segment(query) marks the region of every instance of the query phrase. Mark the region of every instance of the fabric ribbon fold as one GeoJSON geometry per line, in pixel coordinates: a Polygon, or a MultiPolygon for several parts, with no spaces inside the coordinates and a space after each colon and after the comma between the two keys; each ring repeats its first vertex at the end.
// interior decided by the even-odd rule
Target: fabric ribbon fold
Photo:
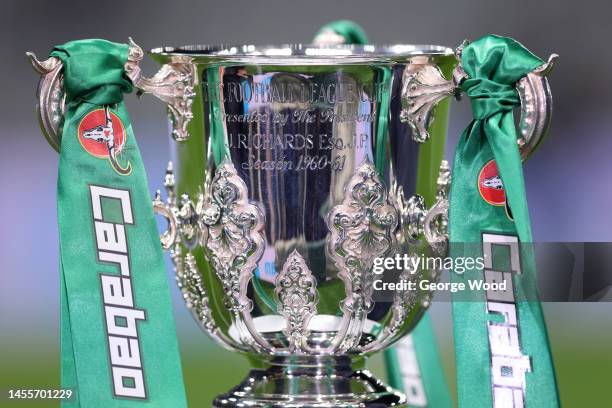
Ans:
{"type": "Polygon", "coordinates": [[[128,56],[128,45],[93,39],[70,42],[54,48],[51,54],[63,62],[66,103],[58,176],[58,217],[60,237],[61,295],[61,387],[76,390],[76,398],[61,404],[73,407],[186,407],[186,402],[174,320],[164,262],[144,167],[123,100],[123,95],[134,88],[123,70],[128,56]]]}
{"type": "Polygon", "coordinates": [[[550,407],[559,406],[553,364],[549,348],[544,319],[538,299],[535,262],[531,246],[532,239],[521,160],[512,110],[520,103],[515,83],[544,63],[515,40],[493,35],[488,35],[466,46],[462,52],[462,65],[468,77],[460,86],[471,99],[474,118],[463,133],[456,149],[450,198],[449,224],[452,257],[485,257],[485,269],[452,274],[451,281],[467,283],[470,279],[491,282],[507,281],[508,289],[503,293],[484,291],[472,293],[469,299],[460,294],[453,294],[453,312],[457,366],[458,402],[461,407],[487,406],[502,407],[550,407]],[[508,251],[496,252],[496,248],[508,251]]]}

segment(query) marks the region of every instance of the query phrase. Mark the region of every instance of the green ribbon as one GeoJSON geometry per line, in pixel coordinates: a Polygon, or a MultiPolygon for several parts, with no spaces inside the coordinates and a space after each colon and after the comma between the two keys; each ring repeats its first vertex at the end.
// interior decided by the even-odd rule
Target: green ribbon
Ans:
{"type": "Polygon", "coordinates": [[[222,112],[221,100],[219,93],[219,86],[221,83],[220,72],[220,67],[213,65],[206,69],[207,75],[207,79],[209,86],[209,98],[211,110],[210,117],[210,134],[209,139],[215,165],[219,166],[225,158],[229,157],[229,149],[225,141],[225,130],[222,112]]]}
{"type": "Polygon", "coordinates": [[[332,31],[344,38],[346,44],[352,44],[361,45],[368,44],[368,39],[366,34],[362,27],[353,21],[347,20],[337,20],[323,25],[315,36],[327,31],[332,31]]]}
{"type": "Polygon", "coordinates": [[[448,408],[453,407],[453,402],[447,382],[438,349],[435,335],[429,314],[425,314],[412,332],[400,340],[398,344],[384,351],[384,358],[389,384],[396,389],[400,390],[406,394],[409,407],[417,407],[448,408]]]}
{"type": "Polygon", "coordinates": [[[376,146],[375,153],[374,164],[380,175],[384,175],[389,153],[387,148],[388,136],[389,112],[391,92],[391,83],[392,69],[389,67],[382,67],[380,70],[380,81],[384,84],[389,84],[382,94],[377,104],[376,109],[378,113],[377,117],[378,125],[376,130],[375,141],[376,146]]]}
{"type": "Polygon", "coordinates": [[[455,155],[450,201],[450,221],[451,257],[485,257],[485,269],[452,274],[452,281],[467,284],[469,280],[504,279],[513,284],[504,295],[481,292],[471,294],[472,299],[467,299],[458,293],[453,295],[453,310],[459,407],[505,406],[552,407],[559,406],[553,364],[549,348],[544,319],[537,297],[537,283],[534,257],[530,244],[532,240],[521,161],[512,111],[520,103],[515,87],[517,81],[544,63],[513,39],[488,35],[466,46],[462,53],[462,65],[469,78],[460,85],[471,100],[474,119],[462,134],[455,155]],[[489,177],[500,176],[507,203],[491,198],[482,182],[483,173],[489,177]],[[519,254],[518,262],[512,263],[512,254],[519,254]],[[491,172],[493,159],[499,173],[491,172]]]}
{"type": "Polygon", "coordinates": [[[132,91],[132,84],[126,76],[123,68],[128,56],[128,46],[100,40],[81,40],[67,43],[54,49],[51,55],[61,59],[64,66],[64,84],[66,104],[58,177],[58,214],[61,256],[61,335],[62,387],[75,389],[78,398],[64,405],[78,407],[182,407],[186,406],[177,340],[162,252],[159,240],[144,168],[123,100],[123,94],[132,91]]]}

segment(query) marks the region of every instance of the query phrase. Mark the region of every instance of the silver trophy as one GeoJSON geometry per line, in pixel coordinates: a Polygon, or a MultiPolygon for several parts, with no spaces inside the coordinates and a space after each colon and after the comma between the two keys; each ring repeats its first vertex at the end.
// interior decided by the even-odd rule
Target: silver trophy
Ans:
{"type": "MultiPolygon", "coordinates": [[[[170,252],[185,302],[204,331],[221,346],[247,355],[254,366],[243,382],[214,400],[215,407],[309,407],[404,406],[407,398],[364,369],[367,357],[394,344],[413,329],[430,304],[432,293],[421,291],[398,291],[389,302],[374,301],[374,264],[377,258],[445,254],[447,244],[446,221],[450,175],[447,163],[441,159],[447,122],[448,103],[440,103],[446,96],[460,96],[458,85],[467,77],[461,66],[461,51],[438,46],[401,45],[389,46],[308,45],[215,47],[197,46],[155,48],[149,55],[164,65],[152,79],[143,76],[137,63],[144,57],[141,48],[131,42],[126,72],[140,92],[151,93],[166,103],[172,127],[174,165],[169,165],[165,179],[166,199],[158,192],[153,208],[168,220],[168,230],[161,235],[162,246],[170,252]],[[416,191],[430,192],[430,208],[416,191]]],[[[522,104],[519,145],[524,158],[537,146],[549,125],[551,101],[546,75],[554,59],[516,83],[522,104]]],[[[59,150],[63,107],[62,64],[54,58],[41,62],[31,55],[32,63],[43,76],[39,88],[39,114],[42,128],[52,146],[59,150]]],[[[437,279],[440,270],[397,270],[401,280],[437,279]]]]}

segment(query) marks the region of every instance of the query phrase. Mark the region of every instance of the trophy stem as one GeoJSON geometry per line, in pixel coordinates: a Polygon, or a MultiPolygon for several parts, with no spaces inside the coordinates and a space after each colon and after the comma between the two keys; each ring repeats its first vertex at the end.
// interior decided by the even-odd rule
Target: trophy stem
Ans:
{"type": "Polygon", "coordinates": [[[253,369],[241,383],[230,391],[217,397],[213,403],[213,407],[269,407],[273,406],[292,407],[372,407],[405,406],[405,396],[382,382],[365,369],[365,358],[357,356],[288,356],[272,358],[269,362],[270,366],[265,369],[253,369]]]}

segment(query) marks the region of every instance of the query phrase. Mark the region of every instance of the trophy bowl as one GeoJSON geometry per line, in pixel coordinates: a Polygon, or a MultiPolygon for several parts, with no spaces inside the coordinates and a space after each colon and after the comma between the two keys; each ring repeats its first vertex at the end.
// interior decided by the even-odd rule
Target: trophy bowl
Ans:
{"type": "MultiPolygon", "coordinates": [[[[406,398],[363,369],[366,357],[388,347],[414,328],[431,301],[429,291],[399,291],[391,300],[374,302],[375,258],[443,252],[446,241],[444,223],[449,175],[444,161],[436,188],[441,151],[421,147],[410,123],[406,124],[402,97],[410,88],[406,82],[418,67],[429,66],[448,76],[457,62],[451,49],[437,46],[313,46],[291,45],[276,47],[215,47],[193,46],[155,49],[150,54],[178,77],[183,73],[185,92],[169,107],[173,136],[173,165],[169,166],[165,181],[168,198],[163,202],[159,193],[153,206],[170,221],[168,230],[162,237],[163,246],[171,251],[178,283],[188,306],[204,331],[221,346],[248,355],[254,368],[239,386],[215,399],[214,406],[395,406],[404,404],[406,398]],[[417,188],[425,193],[437,190],[437,202],[429,211],[417,188]]],[[[436,116],[436,126],[431,126],[432,142],[444,143],[448,104],[433,106],[427,121],[436,116]]],[[[439,271],[400,271],[400,279],[435,279],[439,271]]]]}

